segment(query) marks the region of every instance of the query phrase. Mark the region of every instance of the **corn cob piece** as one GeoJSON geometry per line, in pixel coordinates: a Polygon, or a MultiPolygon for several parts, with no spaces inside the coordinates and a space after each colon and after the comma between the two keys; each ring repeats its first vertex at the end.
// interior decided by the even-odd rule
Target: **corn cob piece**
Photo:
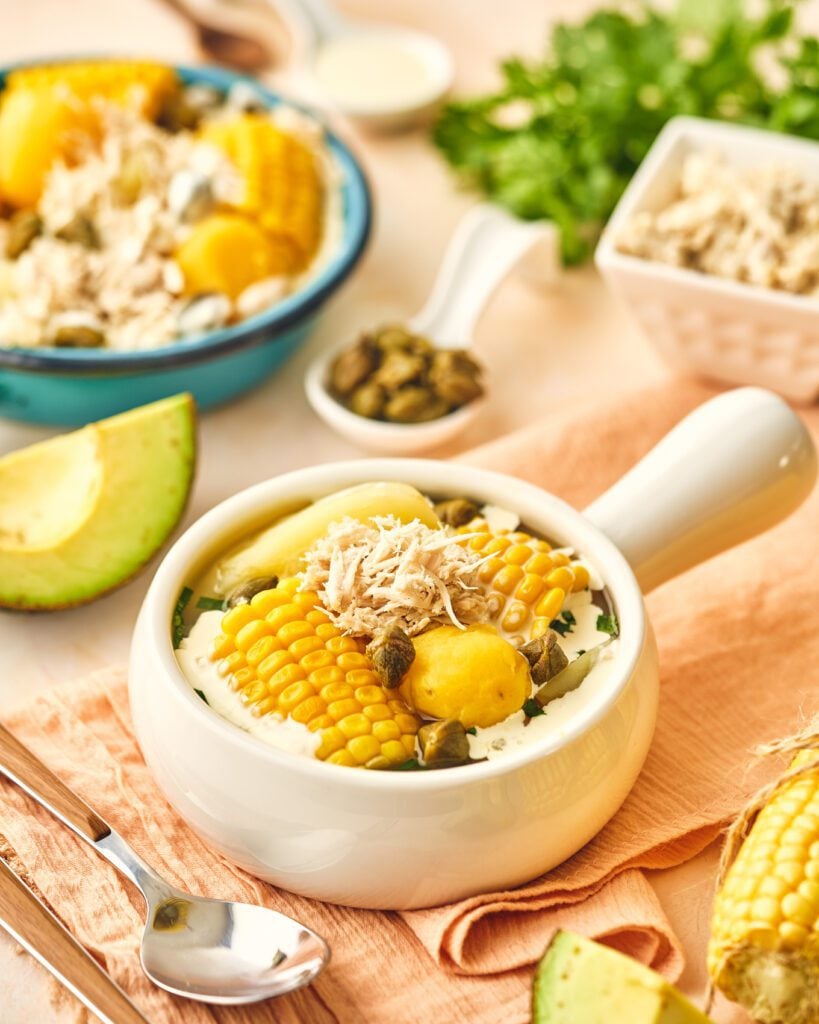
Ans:
{"type": "Polygon", "coordinates": [[[281,580],[276,588],[259,592],[250,602],[225,612],[221,634],[215,638],[210,656],[248,707],[257,715],[276,713],[301,723],[321,737],[315,757],[334,764],[375,769],[398,765],[414,755],[420,722],[405,703],[381,687],[361,640],[345,635],[330,622],[315,593],[298,591],[299,579],[292,577],[281,580]]]}
{"type": "MultiPolygon", "coordinates": [[[[819,1019],[819,767],[782,784],[760,812],[729,871],[715,901],[707,966],[714,983],[731,999],[744,1005],[760,1024],[815,1024],[819,1019]]],[[[798,755],[791,767],[799,767],[816,759],[815,750],[798,755]]]]}
{"type": "Polygon", "coordinates": [[[279,273],[291,273],[304,269],[317,250],[322,232],[323,190],[320,173],[313,153],[298,139],[280,130],[266,116],[246,113],[240,117],[205,125],[200,138],[224,152],[243,177],[244,192],[235,207],[254,217],[268,233],[276,246],[279,273]]]}
{"type": "Polygon", "coordinates": [[[19,69],[10,73],[7,80],[6,91],[53,89],[85,103],[95,98],[100,98],[115,104],[134,109],[144,116],[152,119],[157,115],[162,102],[179,84],[173,68],[155,62],[118,60],[100,60],[41,65],[19,69]]]}
{"type": "Polygon", "coordinates": [[[549,543],[524,532],[492,532],[484,519],[476,519],[457,531],[464,534],[477,534],[461,542],[486,558],[477,573],[480,583],[487,589],[490,621],[519,644],[543,635],[560,612],[568,594],[586,589],[589,585],[589,572],[581,563],[572,560],[563,552],[553,550],[549,543]]]}

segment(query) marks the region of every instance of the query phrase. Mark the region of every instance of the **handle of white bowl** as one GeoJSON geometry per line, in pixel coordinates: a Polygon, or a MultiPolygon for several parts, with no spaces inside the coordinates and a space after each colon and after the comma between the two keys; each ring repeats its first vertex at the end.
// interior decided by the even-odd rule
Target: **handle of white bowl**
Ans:
{"type": "Polygon", "coordinates": [[[711,399],[686,417],[626,475],[587,508],[584,514],[615,542],[631,565],[643,590],[647,591],[720,552],[764,531],[794,511],[812,490],[817,474],[816,451],[804,424],[781,398],[761,388],[740,388],[711,399]]]}
{"type": "Polygon", "coordinates": [[[460,222],[451,239],[430,295],[424,307],[408,323],[412,329],[433,339],[439,347],[469,347],[476,324],[492,293],[517,262],[538,242],[544,247],[543,261],[558,265],[559,239],[557,229],[549,222],[523,222],[495,205],[479,204],[471,209],[460,222]]]}

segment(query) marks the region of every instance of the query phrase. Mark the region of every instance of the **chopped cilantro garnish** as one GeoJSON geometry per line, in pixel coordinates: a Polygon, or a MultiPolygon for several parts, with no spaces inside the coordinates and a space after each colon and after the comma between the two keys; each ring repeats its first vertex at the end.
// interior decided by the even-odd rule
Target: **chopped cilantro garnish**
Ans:
{"type": "Polygon", "coordinates": [[[225,601],[222,599],[203,595],[197,600],[196,608],[202,610],[225,610],[225,601]]]}
{"type": "MultiPolygon", "coordinates": [[[[498,86],[488,94],[458,98],[445,106],[433,129],[434,142],[462,181],[523,219],[547,219],[559,227],[564,261],[572,265],[589,257],[601,228],[663,125],[679,113],[749,124],[816,139],[819,135],[818,42],[814,35],[799,29],[792,0],[680,0],[676,3],[608,2],[581,19],[555,25],[546,48],[529,47],[531,55],[503,60],[498,86]]],[[[563,4],[566,11],[580,5],[563,4]]]]}
{"type": "Polygon", "coordinates": [[[532,718],[545,714],[543,707],[533,698],[529,698],[524,704],[522,709],[527,718],[532,718]]]}
{"type": "Polygon", "coordinates": [[[571,631],[571,625],[559,619],[555,619],[550,622],[550,628],[562,636],[564,636],[571,631]]]}
{"type": "Polygon", "coordinates": [[[596,627],[599,632],[604,632],[614,636],[618,634],[619,628],[615,614],[602,614],[597,617],[596,627]]]}
{"type": "Polygon", "coordinates": [[[576,656],[578,657],[586,653],[586,649],[581,649],[576,652],[576,656]]]}
{"type": "Polygon", "coordinates": [[[172,642],[175,649],[179,647],[185,634],[185,626],[183,615],[185,609],[193,595],[193,590],[189,587],[184,587],[181,592],[173,612],[172,621],[172,642]]]}
{"type": "Polygon", "coordinates": [[[576,618],[570,610],[564,610],[561,614],[561,618],[568,624],[572,626],[576,624],[576,618]]]}
{"type": "Polygon", "coordinates": [[[423,766],[419,762],[417,758],[411,758],[395,766],[390,770],[397,771],[412,771],[425,770],[423,766]]]}
{"type": "Polygon", "coordinates": [[[194,691],[200,698],[203,701],[208,705],[210,704],[204,692],[200,689],[194,688],[194,691]]]}
{"type": "Polygon", "coordinates": [[[477,735],[477,728],[474,726],[465,730],[466,733],[470,735],[477,735]]]}

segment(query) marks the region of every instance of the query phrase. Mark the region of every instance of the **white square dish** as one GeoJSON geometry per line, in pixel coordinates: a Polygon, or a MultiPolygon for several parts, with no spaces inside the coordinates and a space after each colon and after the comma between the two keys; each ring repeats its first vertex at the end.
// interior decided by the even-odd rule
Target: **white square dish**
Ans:
{"type": "Polygon", "coordinates": [[[819,182],[819,143],[769,131],[696,118],[681,117],[671,120],[661,132],[622,197],[602,235],[595,254],[595,262],[611,289],[625,300],[652,341],[675,367],[727,382],[764,385],[793,400],[807,402],[819,397],[819,299],[731,280],[619,252],[616,245],[625,227],[638,212],[660,210],[675,196],[684,157],[692,151],[716,152],[732,167],[746,168],[767,164],[788,166],[812,182],[819,182]]]}

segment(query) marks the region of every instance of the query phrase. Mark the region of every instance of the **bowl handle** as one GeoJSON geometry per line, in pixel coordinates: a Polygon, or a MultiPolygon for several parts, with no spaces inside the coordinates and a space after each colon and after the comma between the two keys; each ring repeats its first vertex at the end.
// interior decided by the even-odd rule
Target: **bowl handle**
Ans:
{"type": "Polygon", "coordinates": [[[466,213],[454,231],[426,304],[408,323],[410,329],[431,338],[439,348],[470,348],[475,327],[488,300],[507,274],[526,256],[529,271],[539,265],[545,275],[559,266],[559,233],[552,223],[544,221],[523,221],[491,203],[481,203],[474,206],[466,213]]]}
{"type": "Polygon", "coordinates": [[[805,425],[781,398],[763,389],[749,387],[729,391],[703,404],[686,417],[633,468],[585,510],[583,514],[614,541],[630,563],[643,590],[648,591],[701,562],[773,526],[797,508],[809,494],[815,482],[817,470],[816,452],[805,425]]]}

